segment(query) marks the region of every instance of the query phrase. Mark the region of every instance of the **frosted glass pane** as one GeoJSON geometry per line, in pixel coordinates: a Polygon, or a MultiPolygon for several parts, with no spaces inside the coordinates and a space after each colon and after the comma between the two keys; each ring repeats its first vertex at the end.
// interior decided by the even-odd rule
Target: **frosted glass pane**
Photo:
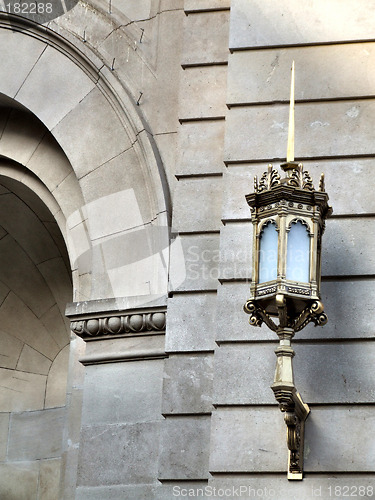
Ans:
{"type": "Polygon", "coordinates": [[[310,252],[310,238],[306,227],[299,221],[295,223],[292,223],[291,228],[288,234],[287,247],[287,259],[286,278],[289,280],[307,283],[309,282],[310,252]]]}
{"type": "Polygon", "coordinates": [[[261,234],[260,239],[259,264],[259,283],[262,283],[277,279],[277,264],[278,242],[278,234],[274,224],[268,223],[264,228],[261,234]]]}

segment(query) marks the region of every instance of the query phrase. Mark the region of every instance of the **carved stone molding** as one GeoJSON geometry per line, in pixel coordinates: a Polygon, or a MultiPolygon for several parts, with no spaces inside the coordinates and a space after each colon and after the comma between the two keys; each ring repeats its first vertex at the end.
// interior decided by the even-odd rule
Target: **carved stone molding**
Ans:
{"type": "Polygon", "coordinates": [[[115,336],[147,334],[152,333],[164,333],[166,324],[166,308],[157,307],[159,308],[144,310],[146,309],[98,314],[84,315],[87,317],[72,318],[71,323],[71,330],[77,335],[86,340],[104,337],[107,336],[111,337],[115,336]]]}

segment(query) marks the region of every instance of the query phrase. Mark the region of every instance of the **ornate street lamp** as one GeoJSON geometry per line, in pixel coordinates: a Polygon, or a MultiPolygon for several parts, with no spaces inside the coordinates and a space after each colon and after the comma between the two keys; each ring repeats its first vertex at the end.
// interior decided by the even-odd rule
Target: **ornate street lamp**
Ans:
{"type": "Polygon", "coordinates": [[[316,326],[325,324],[327,319],[320,297],[321,265],[321,241],[325,226],[325,219],[333,212],[328,203],[328,195],[324,191],[324,175],[320,176],[319,189],[315,190],[309,173],[303,170],[303,165],[294,161],[294,61],[292,71],[287,160],[281,167],[287,175],[283,178],[270,164],[258,183],[257,178],[254,179],[254,192],[245,197],[250,208],[253,227],[253,270],[250,297],[243,309],[250,315],[249,323],[254,326],[261,326],[263,322],[278,335],[280,343],[276,350],[277,362],[274,382],[271,387],[284,417],[287,428],[287,442],[289,451],[288,470],[288,479],[302,479],[303,465],[304,423],[310,411],[309,407],[302,400],[294,385],[292,359],[295,353],[290,344],[294,334],[303,328],[310,322],[314,322],[316,326]]]}

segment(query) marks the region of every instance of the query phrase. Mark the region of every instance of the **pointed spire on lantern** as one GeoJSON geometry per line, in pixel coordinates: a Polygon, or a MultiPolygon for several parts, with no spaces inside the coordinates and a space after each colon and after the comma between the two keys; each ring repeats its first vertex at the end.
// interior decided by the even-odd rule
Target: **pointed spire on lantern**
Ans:
{"type": "Polygon", "coordinates": [[[295,97],[294,99],[295,88],[294,90],[295,84],[295,64],[293,60],[291,71],[291,80],[290,97],[289,120],[288,136],[287,153],[286,162],[294,162],[294,136],[295,132],[294,117],[294,108],[295,102],[294,104],[295,97]]]}
{"type": "Polygon", "coordinates": [[[295,129],[294,113],[295,107],[295,64],[293,60],[291,70],[291,79],[290,96],[289,117],[288,138],[286,163],[281,164],[281,168],[287,173],[287,178],[281,182],[288,182],[294,174],[294,176],[302,177],[303,168],[301,163],[295,162],[294,155],[295,129]]]}

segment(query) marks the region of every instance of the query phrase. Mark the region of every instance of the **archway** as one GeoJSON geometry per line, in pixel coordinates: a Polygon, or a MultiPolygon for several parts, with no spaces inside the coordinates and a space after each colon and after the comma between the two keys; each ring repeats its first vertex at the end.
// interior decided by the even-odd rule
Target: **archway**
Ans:
{"type": "Polygon", "coordinates": [[[48,208],[32,190],[20,182],[5,176],[0,176],[0,335],[1,339],[0,366],[0,432],[2,471],[0,478],[0,497],[10,499],[37,498],[46,488],[58,498],[63,450],[63,436],[67,414],[66,401],[70,335],[68,325],[64,316],[65,305],[72,298],[72,285],[69,261],[64,241],[55,219],[48,208]]]}

